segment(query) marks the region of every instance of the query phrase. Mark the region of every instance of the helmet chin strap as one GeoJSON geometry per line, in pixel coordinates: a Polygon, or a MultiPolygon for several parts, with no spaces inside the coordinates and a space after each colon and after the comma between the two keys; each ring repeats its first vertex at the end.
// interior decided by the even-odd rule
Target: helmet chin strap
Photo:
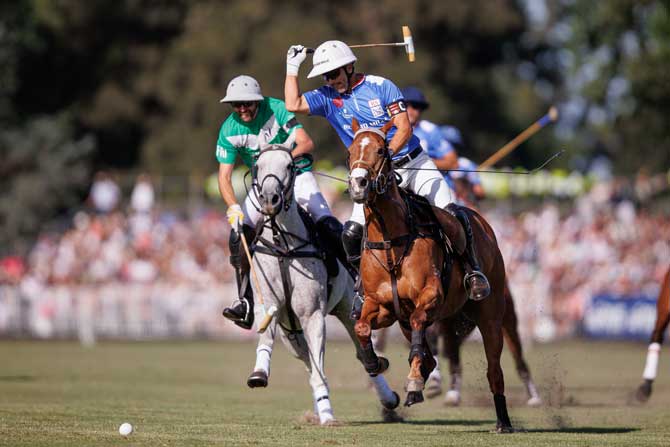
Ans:
{"type": "Polygon", "coordinates": [[[352,90],[351,87],[352,83],[351,80],[355,73],[355,69],[354,64],[351,64],[351,70],[347,72],[347,66],[343,67],[345,73],[347,77],[347,88],[346,92],[350,94],[352,90]]]}

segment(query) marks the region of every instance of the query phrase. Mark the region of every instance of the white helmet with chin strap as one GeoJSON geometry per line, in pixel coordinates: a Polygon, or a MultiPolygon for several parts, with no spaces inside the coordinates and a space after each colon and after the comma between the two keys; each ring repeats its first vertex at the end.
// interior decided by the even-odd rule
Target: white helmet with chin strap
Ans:
{"type": "Polygon", "coordinates": [[[356,61],[357,58],[347,44],[341,41],[335,40],[331,40],[323,43],[315,49],[313,57],[313,68],[306,78],[313,78],[356,61]]]}
{"type": "Polygon", "coordinates": [[[240,75],[230,81],[227,87],[226,96],[219,101],[223,103],[242,101],[263,101],[264,98],[261,92],[261,88],[258,82],[253,77],[246,75],[240,75]]]}

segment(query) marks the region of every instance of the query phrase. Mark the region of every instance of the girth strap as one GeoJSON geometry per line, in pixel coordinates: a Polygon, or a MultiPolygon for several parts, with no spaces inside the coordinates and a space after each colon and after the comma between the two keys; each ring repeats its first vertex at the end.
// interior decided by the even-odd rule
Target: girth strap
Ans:
{"type": "MultiPolygon", "coordinates": [[[[297,318],[292,308],[291,299],[292,294],[291,291],[291,282],[289,272],[289,266],[286,261],[291,258],[284,256],[277,256],[282,282],[285,300],[285,305],[289,321],[290,328],[283,328],[288,331],[290,335],[300,334],[304,331],[297,325],[296,320],[297,318]]],[[[272,229],[273,233],[273,239],[275,247],[280,247],[279,234],[274,224],[272,229]]]]}

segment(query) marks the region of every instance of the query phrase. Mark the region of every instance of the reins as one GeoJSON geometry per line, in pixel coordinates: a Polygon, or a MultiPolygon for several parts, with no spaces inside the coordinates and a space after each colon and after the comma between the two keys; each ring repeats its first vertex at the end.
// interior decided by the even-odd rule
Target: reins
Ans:
{"type": "MultiPolygon", "coordinates": [[[[325,263],[326,255],[322,248],[317,249],[317,245],[313,242],[287,230],[281,228],[276,221],[276,216],[265,215],[259,207],[252,203],[260,213],[264,215],[263,222],[257,228],[257,234],[254,242],[255,252],[272,256],[277,258],[282,281],[286,309],[290,327],[286,328],[279,322],[280,326],[288,333],[289,338],[304,333],[299,325],[291,304],[292,286],[289,272],[290,260],[301,258],[313,258],[320,259],[325,263]],[[272,233],[272,241],[261,236],[264,229],[269,229],[272,233]],[[297,247],[289,248],[289,237],[298,242],[297,247]],[[314,247],[314,250],[304,250],[310,246],[314,247]]],[[[282,191],[282,210],[287,213],[293,203],[293,191],[296,174],[295,172],[296,166],[293,158],[290,167],[291,174],[289,181],[285,186],[274,173],[266,175],[259,184],[257,180],[257,169],[255,164],[251,171],[252,179],[252,188],[258,200],[258,192],[262,187],[263,183],[269,178],[276,178],[282,191]]],[[[260,155],[266,151],[275,150],[284,150],[290,154],[290,150],[279,147],[262,150],[260,155]]],[[[308,233],[307,225],[303,222],[308,233]]]]}

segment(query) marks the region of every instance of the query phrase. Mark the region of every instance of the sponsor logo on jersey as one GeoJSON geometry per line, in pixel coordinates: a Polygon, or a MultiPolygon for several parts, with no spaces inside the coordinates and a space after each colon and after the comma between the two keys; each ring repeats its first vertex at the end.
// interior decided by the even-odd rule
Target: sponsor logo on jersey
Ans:
{"type": "Polygon", "coordinates": [[[380,101],[380,100],[376,98],[369,101],[368,100],[368,105],[373,116],[374,117],[376,118],[381,116],[384,115],[384,111],[380,101]]]}
{"type": "Polygon", "coordinates": [[[341,111],[341,115],[346,119],[352,119],[353,117],[354,116],[350,113],[349,112],[346,107],[342,107],[341,111]]]}
{"type": "Polygon", "coordinates": [[[342,98],[341,97],[337,97],[333,99],[333,104],[338,108],[339,108],[343,107],[344,103],[342,98]]]}
{"type": "Polygon", "coordinates": [[[219,158],[223,158],[224,160],[227,156],[227,152],[226,149],[220,146],[217,146],[216,152],[216,156],[219,158]]]}

